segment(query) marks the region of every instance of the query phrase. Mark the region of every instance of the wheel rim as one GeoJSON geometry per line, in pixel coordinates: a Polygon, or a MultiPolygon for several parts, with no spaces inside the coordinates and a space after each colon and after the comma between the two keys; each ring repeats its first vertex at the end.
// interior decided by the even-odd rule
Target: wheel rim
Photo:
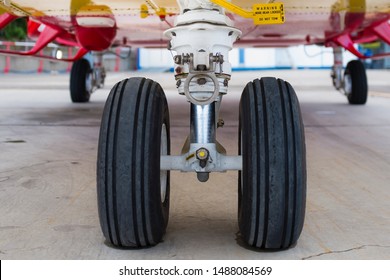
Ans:
{"type": "Polygon", "coordinates": [[[345,74],[344,79],[344,89],[345,93],[347,96],[351,94],[352,92],[352,83],[351,76],[348,72],[348,74],[345,74]]]}
{"type": "MultiPolygon", "coordinates": [[[[160,173],[160,186],[161,202],[164,203],[166,199],[167,187],[167,183],[168,171],[166,170],[161,170],[160,173]]],[[[168,153],[168,144],[167,129],[165,124],[162,125],[161,138],[161,155],[167,155],[168,153]]]]}
{"type": "Polygon", "coordinates": [[[92,83],[93,79],[93,75],[92,71],[88,71],[86,75],[85,86],[87,92],[90,93],[92,92],[92,87],[93,87],[92,83]]]}
{"type": "MultiPolygon", "coordinates": [[[[239,192],[240,198],[241,198],[243,194],[243,174],[241,169],[240,183],[239,190],[240,194],[239,192]]],[[[243,151],[242,131],[240,131],[240,154],[242,157],[243,151]]]]}

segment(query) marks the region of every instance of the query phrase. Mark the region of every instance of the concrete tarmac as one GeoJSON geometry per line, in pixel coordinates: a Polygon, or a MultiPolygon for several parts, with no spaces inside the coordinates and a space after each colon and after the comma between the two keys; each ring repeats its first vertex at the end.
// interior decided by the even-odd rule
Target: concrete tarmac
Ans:
{"type": "Polygon", "coordinates": [[[109,73],[105,88],[94,93],[89,104],[71,104],[69,96],[67,74],[20,75],[14,74],[0,75],[0,259],[390,259],[390,71],[368,71],[370,95],[366,106],[349,106],[345,97],[333,89],[328,71],[272,71],[235,73],[230,84],[230,91],[223,101],[221,115],[226,125],[219,129],[217,137],[231,155],[237,154],[238,130],[238,104],[241,92],[247,81],[262,76],[275,76],[286,79],[294,86],[300,100],[306,132],[308,183],[306,219],[302,235],[294,248],[277,252],[266,252],[244,247],[237,234],[237,172],[213,173],[207,183],[198,183],[195,174],[172,172],[170,219],[164,241],[155,247],[139,250],[119,250],[106,245],[99,226],[96,198],[96,157],[100,120],[104,104],[110,89],[117,81],[130,76],[144,76],[160,81],[168,97],[171,119],[172,153],[178,155],[189,129],[189,106],[184,97],[177,95],[173,73],[109,73]]]}

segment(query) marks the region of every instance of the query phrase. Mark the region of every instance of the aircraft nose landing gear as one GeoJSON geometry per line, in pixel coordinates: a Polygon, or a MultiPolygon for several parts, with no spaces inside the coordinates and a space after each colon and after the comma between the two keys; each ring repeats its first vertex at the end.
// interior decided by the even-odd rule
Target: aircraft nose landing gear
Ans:
{"type": "Polygon", "coordinates": [[[161,87],[155,82],[141,78],[132,78],[118,83],[112,91],[105,107],[100,134],[97,171],[99,216],[103,233],[108,241],[117,246],[126,247],[145,247],[154,245],[161,241],[167,225],[169,209],[169,171],[195,172],[199,181],[206,182],[211,172],[224,172],[230,170],[239,170],[238,195],[238,212],[239,226],[243,240],[251,246],[266,249],[286,249],[296,242],[302,230],[305,212],[306,183],[305,147],[303,126],[298,101],[294,91],[288,83],[274,78],[265,78],[248,83],[244,90],[240,104],[240,135],[238,156],[227,156],[226,151],[216,139],[216,128],[223,123],[217,120],[223,95],[227,94],[231,71],[228,54],[241,32],[233,27],[229,19],[219,7],[204,1],[201,7],[182,8],[183,12],[177,18],[176,26],[164,32],[170,39],[170,49],[175,52],[175,76],[179,94],[184,95],[190,104],[190,133],[180,155],[172,156],[169,152],[169,124],[167,103],[161,87]]]}

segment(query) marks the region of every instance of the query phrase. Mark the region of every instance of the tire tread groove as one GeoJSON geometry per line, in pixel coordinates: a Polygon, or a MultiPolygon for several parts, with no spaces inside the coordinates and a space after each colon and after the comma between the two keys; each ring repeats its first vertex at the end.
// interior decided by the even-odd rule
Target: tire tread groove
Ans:
{"type": "Polygon", "coordinates": [[[113,150],[112,154],[113,158],[112,163],[113,164],[112,168],[113,172],[112,177],[112,192],[113,208],[114,226],[117,239],[119,246],[122,246],[122,243],[120,235],[119,226],[117,204],[116,181],[116,164],[118,137],[118,128],[121,109],[123,95],[127,83],[127,79],[123,83],[122,88],[118,97],[118,105],[117,110],[115,116],[115,124],[113,144],[113,150]]]}
{"type": "MultiPolygon", "coordinates": [[[[147,206],[146,204],[145,197],[146,187],[145,189],[144,174],[145,168],[141,168],[141,202],[142,218],[141,216],[142,224],[143,237],[145,241],[144,247],[145,246],[150,246],[150,242],[148,238],[147,229],[146,222],[147,224],[146,211],[145,207],[147,206]]],[[[143,115],[143,127],[149,127],[145,124],[147,124],[147,119],[148,107],[150,100],[152,97],[151,93],[145,97],[146,98],[146,102],[144,102],[143,115]]],[[[145,150],[146,140],[145,142],[146,134],[146,129],[144,129],[142,133],[141,145],[143,145],[143,148],[141,150],[142,155],[141,156],[141,162],[140,166],[143,167],[145,166],[145,150]]],[[[144,85],[148,87],[147,88],[146,92],[150,92],[150,90],[153,85],[151,81],[150,80],[146,80],[144,85]]]]}
{"type": "Polygon", "coordinates": [[[264,146],[265,155],[264,153],[265,163],[265,190],[265,195],[264,218],[264,223],[263,228],[264,226],[263,234],[262,247],[266,248],[268,235],[269,210],[269,176],[270,172],[269,167],[269,145],[268,141],[269,137],[267,111],[267,105],[266,101],[267,101],[264,82],[262,78],[260,81],[261,87],[263,111],[264,133],[264,146]]]}
{"type": "Polygon", "coordinates": [[[135,135],[133,136],[132,151],[131,155],[132,157],[132,173],[133,177],[131,181],[132,185],[132,206],[134,233],[135,240],[137,248],[141,246],[139,235],[138,223],[137,210],[138,206],[137,201],[137,193],[138,193],[136,181],[136,176],[133,174],[136,174],[136,167],[135,163],[137,159],[136,156],[138,148],[137,142],[138,128],[139,103],[141,99],[143,88],[145,81],[143,77],[138,88],[138,92],[136,98],[135,108],[135,112],[133,122],[134,126],[133,130],[135,135]]]}

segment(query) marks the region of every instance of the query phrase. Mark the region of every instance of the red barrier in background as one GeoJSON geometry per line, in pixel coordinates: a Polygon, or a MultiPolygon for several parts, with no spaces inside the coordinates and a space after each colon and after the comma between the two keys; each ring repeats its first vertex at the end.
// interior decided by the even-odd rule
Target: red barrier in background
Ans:
{"type": "Polygon", "coordinates": [[[119,72],[120,66],[120,58],[121,48],[117,47],[119,48],[116,48],[116,54],[115,65],[114,70],[115,72],[119,72]]]}
{"type": "MultiPolygon", "coordinates": [[[[24,43],[26,45],[24,46],[29,46],[29,42],[17,42],[19,43],[13,42],[2,41],[1,40],[0,45],[5,46],[6,51],[12,51],[12,47],[19,45],[17,46],[23,46],[24,43]]],[[[9,55],[4,55],[5,59],[5,64],[3,69],[3,73],[8,74],[6,73],[10,73],[11,69],[11,56],[9,55]]],[[[39,59],[38,66],[36,70],[37,73],[43,73],[44,71],[44,59],[39,59]]],[[[73,53],[73,48],[71,47],[67,47],[68,53],[68,57],[72,57],[73,53]]],[[[67,68],[66,67],[66,72],[71,72],[72,62],[69,62],[67,68]]],[[[42,49],[40,52],[39,50],[39,55],[43,56],[44,55],[44,51],[42,49]]]]}
{"type": "MultiPolygon", "coordinates": [[[[11,56],[6,56],[5,66],[3,72],[5,73],[9,73],[11,64],[10,57],[11,56]]],[[[10,50],[11,44],[6,44],[6,50],[10,50]]]]}
{"type": "MultiPolygon", "coordinates": [[[[11,47],[19,46],[23,46],[28,47],[33,43],[27,42],[14,42],[0,41],[0,46],[5,46],[5,50],[7,51],[11,51],[14,49],[11,47]]],[[[120,56],[122,49],[123,48],[117,47],[115,51],[116,56],[115,58],[115,62],[112,70],[115,72],[119,72],[121,67],[121,60],[120,56]]],[[[9,55],[4,55],[5,59],[5,64],[3,69],[3,73],[10,73],[12,69],[11,60],[11,56],[9,55]]],[[[44,63],[44,59],[40,58],[36,70],[37,73],[43,73],[45,64],[44,63]]],[[[73,57],[73,47],[67,47],[67,51],[68,57],[73,57]]],[[[66,69],[66,72],[70,72],[72,67],[72,62],[68,62],[66,69]]],[[[44,50],[39,51],[39,56],[44,56],[44,50]]]]}

